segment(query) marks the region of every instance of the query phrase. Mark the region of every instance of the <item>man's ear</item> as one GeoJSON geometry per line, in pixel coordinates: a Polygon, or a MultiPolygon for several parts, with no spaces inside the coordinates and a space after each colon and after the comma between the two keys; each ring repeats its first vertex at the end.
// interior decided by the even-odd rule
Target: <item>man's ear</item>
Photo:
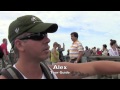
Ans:
{"type": "Polygon", "coordinates": [[[14,43],[16,48],[21,51],[24,51],[24,44],[21,40],[17,39],[17,41],[16,39],[14,43]]]}

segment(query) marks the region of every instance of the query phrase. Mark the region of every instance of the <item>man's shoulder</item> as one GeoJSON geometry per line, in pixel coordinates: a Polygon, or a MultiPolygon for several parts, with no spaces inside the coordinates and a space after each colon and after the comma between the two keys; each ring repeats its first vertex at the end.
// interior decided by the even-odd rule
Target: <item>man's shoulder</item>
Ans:
{"type": "Polygon", "coordinates": [[[83,44],[78,40],[74,43],[81,44],[83,44]]]}

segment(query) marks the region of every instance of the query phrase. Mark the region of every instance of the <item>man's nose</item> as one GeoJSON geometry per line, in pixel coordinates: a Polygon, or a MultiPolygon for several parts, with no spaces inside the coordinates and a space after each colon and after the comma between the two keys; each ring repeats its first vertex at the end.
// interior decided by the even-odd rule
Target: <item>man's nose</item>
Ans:
{"type": "Polygon", "coordinates": [[[45,39],[44,37],[45,43],[49,43],[50,41],[50,40],[46,35],[45,39]]]}

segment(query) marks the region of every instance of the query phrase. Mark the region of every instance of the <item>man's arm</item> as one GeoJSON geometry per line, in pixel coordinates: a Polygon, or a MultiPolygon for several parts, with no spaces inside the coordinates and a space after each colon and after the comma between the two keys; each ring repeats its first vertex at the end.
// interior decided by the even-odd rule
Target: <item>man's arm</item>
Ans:
{"type": "Polygon", "coordinates": [[[115,74],[119,74],[120,72],[120,62],[108,61],[93,61],[95,62],[83,63],[79,63],[81,64],[76,63],[72,63],[62,62],[57,64],[53,66],[52,67],[53,71],[58,72],[56,75],[57,75],[59,79],[79,79],[84,78],[90,76],[96,75],[99,74],[103,75],[104,74],[108,74],[106,75],[110,74],[108,75],[115,74]],[[58,68],[60,69],[57,68],[60,67],[62,68],[63,66],[63,69],[58,68]]]}
{"type": "Polygon", "coordinates": [[[65,51],[65,44],[63,42],[63,48],[60,48],[60,51],[65,51]]]}
{"type": "Polygon", "coordinates": [[[65,44],[63,42],[63,51],[65,51],[65,44]]]}

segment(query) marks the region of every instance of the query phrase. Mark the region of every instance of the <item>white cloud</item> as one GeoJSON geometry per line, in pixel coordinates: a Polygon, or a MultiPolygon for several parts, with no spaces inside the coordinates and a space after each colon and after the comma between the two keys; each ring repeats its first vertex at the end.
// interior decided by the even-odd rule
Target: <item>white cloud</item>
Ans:
{"type": "MultiPolygon", "coordinates": [[[[109,46],[110,39],[115,39],[117,40],[119,45],[120,45],[120,38],[119,40],[120,34],[120,11],[0,11],[0,38],[1,42],[3,37],[7,38],[8,36],[8,28],[10,23],[18,17],[20,16],[27,15],[33,15],[37,16],[45,22],[56,23],[59,25],[58,33],[52,34],[49,35],[51,40],[50,44],[52,48],[52,45],[55,40],[56,41],[61,44],[64,43],[65,43],[66,47],[67,48],[65,52],[67,51],[67,50],[70,46],[72,42],[70,38],[70,33],[74,31],[78,32],[79,34],[79,39],[83,44],[85,46],[87,45],[91,47],[96,46],[102,47],[102,44],[106,43],[109,46]],[[103,35],[99,34],[102,33],[103,33],[103,35]]],[[[8,46],[9,50],[10,48],[10,43],[8,46]]]]}

